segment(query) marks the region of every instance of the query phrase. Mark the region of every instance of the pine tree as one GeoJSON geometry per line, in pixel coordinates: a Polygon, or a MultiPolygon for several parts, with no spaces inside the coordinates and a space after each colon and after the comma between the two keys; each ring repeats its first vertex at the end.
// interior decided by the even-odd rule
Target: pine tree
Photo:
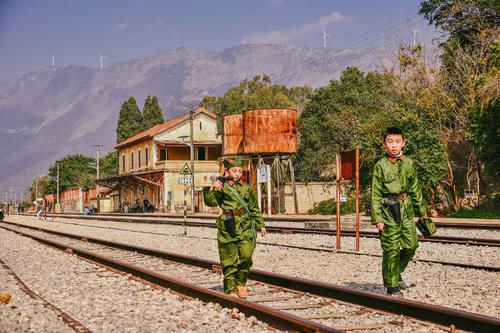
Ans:
{"type": "Polygon", "coordinates": [[[162,110],[159,104],[158,98],[157,96],[153,96],[153,113],[152,111],[153,126],[156,125],[161,124],[165,122],[163,117],[162,110]]]}
{"type": "Polygon", "coordinates": [[[150,93],[146,99],[143,110],[144,118],[145,129],[148,129],[156,125],[164,123],[164,119],[163,117],[161,108],[160,108],[157,96],[153,96],[152,99],[150,93]]]}
{"type": "Polygon", "coordinates": [[[138,134],[144,130],[144,121],[143,116],[136,102],[135,98],[132,95],[128,100],[123,103],[121,108],[116,131],[117,137],[117,144],[125,140],[138,134]]]}
{"type": "Polygon", "coordinates": [[[150,128],[153,126],[151,121],[152,111],[152,106],[153,108],[151,94],[148,94],[144,104],[143,110],[144,126],[145,130],[150,128]]]}

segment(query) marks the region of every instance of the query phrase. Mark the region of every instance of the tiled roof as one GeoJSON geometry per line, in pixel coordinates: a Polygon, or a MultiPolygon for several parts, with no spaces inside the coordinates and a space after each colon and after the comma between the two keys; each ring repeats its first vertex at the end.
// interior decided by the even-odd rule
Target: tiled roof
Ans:
{"type": "MultiPolygon", "coordinates": [[[[155,142],[162,145],[171,146],[185,146],[190,144],[190,141],[182,142],[171,140],[155,140],[155,142]]],[[[198,141],[194,140],[193,143],[196,146],[218,146],[216,145],[222,146],[222,142],[220,141],[198,141]]]]}
{"type": "MultiPolygon", "coordinates": [[[[153,137],[156,134],[176,125],[177,124],[189,118],[190,114],[188,112],[187,114],[171,120],[162,124],[157,125],[128,139],[114,146],[115,149],[124,147],[145,139],[153,137]]],[[[215,119],[216,115],[212,112],[204,108],[200,107],[194,111],[194,115],[201,113],[204,113],[211,117],[215,119]]]]}

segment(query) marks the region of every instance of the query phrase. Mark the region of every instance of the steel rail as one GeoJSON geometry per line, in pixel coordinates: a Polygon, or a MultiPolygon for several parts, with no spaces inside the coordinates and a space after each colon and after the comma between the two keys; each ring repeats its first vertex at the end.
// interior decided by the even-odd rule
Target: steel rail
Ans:
{"type": "Polygon", "coordinates": [[[22,291],[33,299],[40,301],[47,308],[52,310],[55,314],[61,318],[64,323],[65,323],[76,332],[85,333],[93,333],[90,329],[86,327],[78,321],[36,293],[31,290],[14,272],[0,257],[0,266],[8,272],[8,274],[12,276],[22,291]]]}
{"type": "MultiPolygon", "coordinates": [[[[500,239],[470,238],[465,238],[450,236],[445,236],[435,235],[431,238],[425,238],[419,234],[419,241],[449,244],[455,244],[475,246],[483,246],[500,247],[500,239]]],[[[90,220],[110,221],[131,223],[129,222],[157,224],[184,225],[183,221],[169,221],[154,219],[136,218],[132,219],[116,215],[119,218],[101,215],[85,215],[73,214],[63,215],[59,214],[59,216],[71,218],[90,220]]],[[[274,226],[266,225],[266,231],[273,233],[284,233],[307,234],[336,235],[336,229],[302,228],[278,226],[274,226]]],[[[192,221],[187,224],[192,227],[201,227],[216,228],[215,223],[209,223],[192,221]]],[[[359,232],[360,237],[375,238],[379,238],[378,232],[364,231],[359,232]]],[[[355,231],[347,231],[341,231],[341,236],[353,237],[356,235],[355,231]]],[[[207,218],[202,216],[200,219],[207,218]]]]}
{"type": "MultiPolygon", "coordinates": [[[[54,216],[91,216],[126,217],[133,218],[137,217],[166,218],[183,218],[183,215],[179,214],[157,213],[130,213],[126,214],[122,213],[104,213],[85,215],[81,213],[58,213],[54,216]]],[[[264,217],[265,222],[282,222],[293,223],[316,222],[331,222],[335,220],[327,216],[310,215],[296,216],[285,216],[282,215],[278,216],[264,217]]],[[[486,223],[465,224],[458,222],[447,222],[435,221],[435,224],[439,227],[473,229],[500,229],[500,224],[486,223]]],[[[213,214],[204,214],[198,213],[195,215],[188,214],[187,218],[206,219],[215,219],[217,216],[213,214]]],[[[19,213],[19,215],[36,215],[33,213],[19,213]]]]}
{"type": "MultiPolygon", "coordinates": [[[[304,332],[342,332],[340,331],[285,312],[273,309],[269,307],[241,299],[232,297],[223,293],[209,289],[156,272],[105,256],[47,239],[30,234],[3,227],[3,228],[30,238],[44,244],[120,271],[131,275],[159,286],[170,289],[187,296],[197,298],[205,302],[214,302],[219,304],[224,307],[231,308],[236,307],[242,312],[249,316],[254,316],[274,327],[284,330],[288,330],[304,332]]],[[[123,244],[115,243],[115,247],[129,250],[133,249],[123,244]]],[[[107,242],[102,240],[95,242],[102,244],[107,242]]],[[[89,241],[95,241],[95,239],[89,239],[89,241]]]]}
{"type": "MultiPolygon", "coordinates": [[[[293,277],[254,269],[250,269],[249,279],[281,287],[309,293],[319,296],[331,298],[401,315],[405,315],[414,318],[446,326],[454,325],[458,329],[467,330],[477,332],[492,332],[500,330],[500,319],[492,317],[416,301],[397,298],[371,292],[305,279],[293,277]]],[[[85,241],[140,253],[163,259],[208,269],[220,266],[218,262],[211,260],[182,255],[166,251],[157,250],[94,238],[58,232],[53,232],[67,237],[85,239],[85,241]]],[[[0,227],[15,232],[19,232],[4,226],[0,227]]],[[[48,241],[41,238],[43,242],[48,241]]],[[[229,298],[224,301],[231,301],[229,298]]],[[[214,293],[221,293],[210,291],[214,293]]]]}
{"type": "MultiPolygon", "coordinates": [[[[277,244],[258,241],[257,243],[265,246],[282,247],[311,251],[332,253],[332,252],[336,253],[349,254],[361,256],[383,257],[379,254],[341,250],[326,248],[320,248],[308,247],[285,244],[277,244]]],[[[489,266],[469,264],[436,260],[428,259],[413,258],[412,261],[458,267],[469,269],[474,269],[500,272],[500,267],[496,266],[489,266]]],[[[152,232],[142,231],[111,227],[98,226],[86,225],[82,225],[75,223],[75,225],[97,228],[110,229],[138,233],[145,233],[159,235],[179,236],[178,235],[152,232]]],[[[58,233],[55,231],[49,230],[13,222],[5,221],[5,223],[43,231],[50,233],[58,233]]],[[[211,239],[215,238],[188,236],[181,236],[184,237],[211,239]]],[[[63,224],[70,222],[58,222],[63,224]]]]}

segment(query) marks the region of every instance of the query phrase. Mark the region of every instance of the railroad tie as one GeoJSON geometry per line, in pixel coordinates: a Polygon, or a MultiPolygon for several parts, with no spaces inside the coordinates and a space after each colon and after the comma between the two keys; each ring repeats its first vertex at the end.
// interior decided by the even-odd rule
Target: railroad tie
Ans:
{"type": "Polygon", "coordinates": [[[318,314],[304,315],[303,317],[307,319],[324,319],[337,318],[337,319],[346,318],[355,315],[354,313],[330,313],[328,314],[318,314]]]}
{"type": "Polygon", "coordinates": [[[274,305],[270,306],[274,309],[281,310],[296,310],[303,309],[316,308],[320,308],[325,307],[321,304],[316,303],[313,303],[309,304],[292,304],[278,305],[274,305]]]}
{"type": "Polygon", "coordinates": [[[250,296],[248,299],[248,300],[256,303],[271,302],[281,301],[285,301],[297,298],[294,296],[278,296],[272,297],[274,296],[262,297],[254,297],[250,296]]]}
{"type": "Polygon", "coordinates": [[[392,324],[388,323],[375,323],[375,324],[355,325],[342,326],[334,327],[333,328],[337,330],[344,331],[364,330],[377,329],[381,329],[387,327],[392,327],[392,324]]]}

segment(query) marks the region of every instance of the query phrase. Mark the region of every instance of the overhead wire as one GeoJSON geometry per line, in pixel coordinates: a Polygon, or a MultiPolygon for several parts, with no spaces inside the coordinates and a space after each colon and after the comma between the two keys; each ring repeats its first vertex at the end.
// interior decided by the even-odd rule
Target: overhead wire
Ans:
{"type": "Polygon", "coordinates": [[[347,48],[358,45],[362,43],[367,43],[375,41],[394,33],[393,29],[404,24],[408,24],[419,15],[417,14],[413,16],[405,19],[401,23],[399,18],[397,21],[395,21],[400,23],[395,23],[388,26],[385,26],[371,30],[371,32],[361,35],[346,42],[339,44],[334,48],[347,48]],[[389,33],[384,33],[388,31],[392,31],[389,33]],[[376,34],[379,36],[370,36],[376,34]],[[380,34],[384,34],[381,37],[380,34]],[[374,40],[373,37],[377,37],[374,40]],[[379,31],[382,27],[383,29],[379,31]]]}

